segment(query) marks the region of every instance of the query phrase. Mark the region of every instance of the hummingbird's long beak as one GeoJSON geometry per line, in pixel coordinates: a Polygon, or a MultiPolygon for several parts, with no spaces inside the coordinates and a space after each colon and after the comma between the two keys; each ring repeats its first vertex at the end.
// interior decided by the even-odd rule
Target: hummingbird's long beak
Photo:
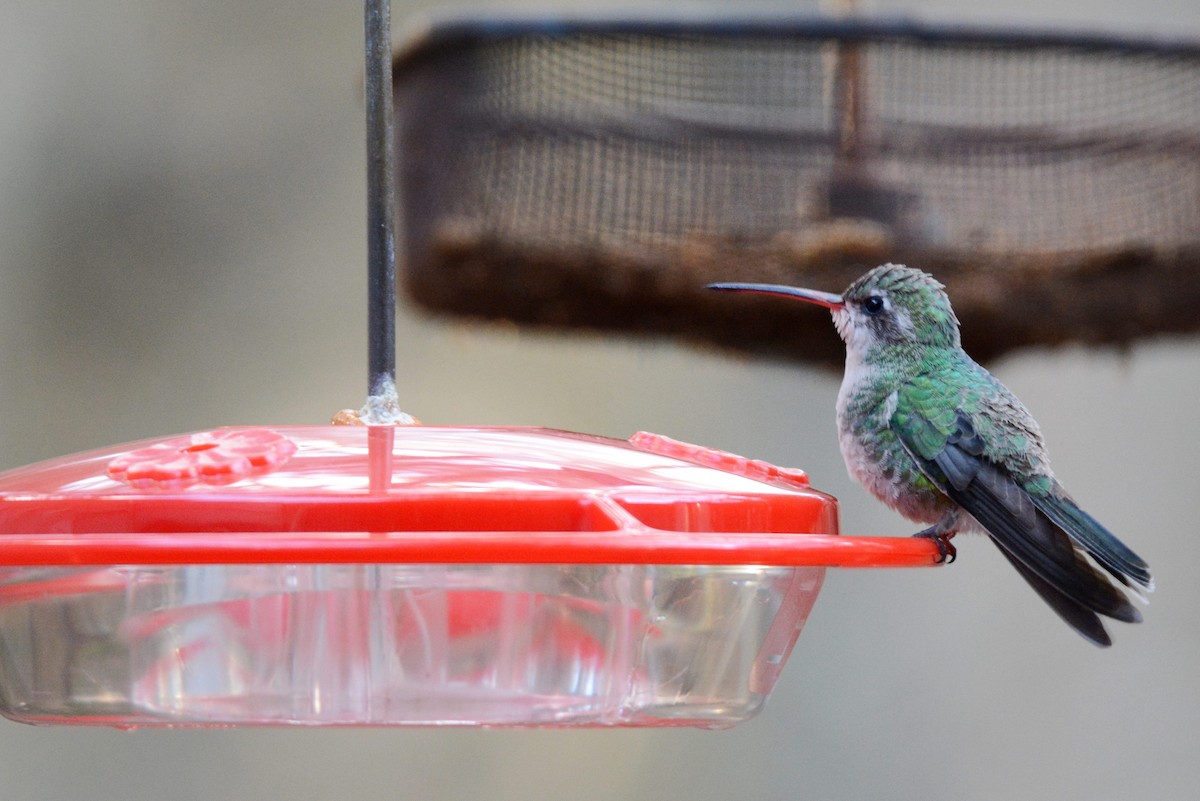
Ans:
{"type": "Polygon", "coordinates": [[[795,298],[832,309],[839,309],[845,306],[843,297],[837,294],[782,285],[747,283],[711,283],[706,288],[722,291],[747,292],[795,298]]]}

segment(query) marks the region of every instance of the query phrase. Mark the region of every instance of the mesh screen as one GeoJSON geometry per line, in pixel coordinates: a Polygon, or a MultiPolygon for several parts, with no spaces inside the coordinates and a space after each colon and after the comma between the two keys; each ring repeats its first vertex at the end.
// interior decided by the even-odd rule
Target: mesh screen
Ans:
{"type": "Polygon", "coordinates": [[[837,360],[841,349],[822,318],[809,330],[794,307],[708,296],[701,287],[710,280],[769,280],[839,291],[864,268],[889,259],[929,269],[946,283],[964,326],[964,339],[983,359],[1019,345],[1068,341],[1121,342],[1143,334],[1198,327],[1196,261],[1200,246],[1200,47],[1053,35],[811,20],[644,22],[449,24],[401,53],[396,63],[396,103],[407,288],[430,308],[547,324],[665,332],[802,358],[837,360]]]}

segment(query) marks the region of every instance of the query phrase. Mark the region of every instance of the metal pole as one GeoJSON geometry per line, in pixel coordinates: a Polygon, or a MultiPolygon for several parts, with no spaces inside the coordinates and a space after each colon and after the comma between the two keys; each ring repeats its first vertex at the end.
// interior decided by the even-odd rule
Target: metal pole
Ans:
{"type": "Polygon", "coordinates": [[[366,141],[367,147],[368,296],[368,339],[369,397],[395,393],[395,315],[396,293],[395,260],[395,191],[390,19],[390,0],[364,0],[366,141]]]}

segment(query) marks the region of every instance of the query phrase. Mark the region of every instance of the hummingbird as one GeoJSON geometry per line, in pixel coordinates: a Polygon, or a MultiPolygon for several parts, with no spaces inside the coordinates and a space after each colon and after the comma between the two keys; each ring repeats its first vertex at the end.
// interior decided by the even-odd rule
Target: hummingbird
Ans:
{"type": "Polygon", "coordinates": [[[959,323],[942,284],[921,270],[890,263],[869,270],[840,294],[773,284],[715,283],[709,289],[783,296],[827,307],[846,348],[846,366],[837,401],[837,423],[841,453],[851,476],[877,498],[912,522],[931,524],[913,536],[933,538],[944,563],[957,555],[951,540],[960,531],[984,531],[1023,578],[1058,615],[1090,642],[1106,648],[1112,642],[1099,616],[1132,623],[1143,620],[1129,598],[1154,589],[1149,565],[1076,503],[1053,474],[1039,425],[1015,395],[961,348],[959,323]]]}

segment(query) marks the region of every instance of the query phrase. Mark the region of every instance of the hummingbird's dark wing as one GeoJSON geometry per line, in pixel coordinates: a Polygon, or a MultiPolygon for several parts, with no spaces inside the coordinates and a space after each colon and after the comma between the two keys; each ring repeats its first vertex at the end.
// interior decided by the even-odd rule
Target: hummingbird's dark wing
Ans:
{"type": "Polygon", "coordinates": [[[986,445],[968,414],[951,404],[949,413],[933,416],[912,413],[892,414],[892,429],[924,475],[987,530],[994,542],[1031,586],[1064,620],[1088,639],[1102,646],[1112,643],[1096,614],[1128,622],[1140,621],[1141,615],[1122,592],[1088,562],[1082,549],[1077,548],[1068,532],[1049,516],[1004,465],[988,457],[986,445]]]}

